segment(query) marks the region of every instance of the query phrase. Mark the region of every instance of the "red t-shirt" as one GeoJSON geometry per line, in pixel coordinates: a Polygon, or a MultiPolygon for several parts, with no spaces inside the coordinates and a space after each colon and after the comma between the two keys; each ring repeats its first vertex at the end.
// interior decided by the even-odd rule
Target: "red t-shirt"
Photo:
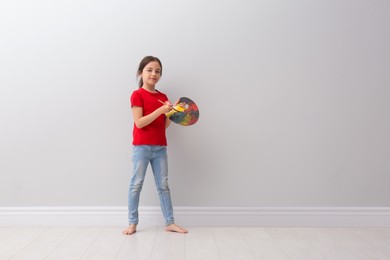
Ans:
{"type": "MultiPolygon", "coordinates": [[[[137,128],[134,122],[133,131],[133,145],[154,145],[167,146],[167,143],[165,129],[165,123],[166,117],[163,113],[151,123],[143,128],[137,128]]],[[[142,88],[140,88],[133,92],[130,99],[131,107],[136,106],[143,108],[143,116],[150,114],[158,108],[162,106],[160,100],[164,102],[168,100],[167,96],[164,93],[157,91],[157,93],[152,93],[142,88]]]]}

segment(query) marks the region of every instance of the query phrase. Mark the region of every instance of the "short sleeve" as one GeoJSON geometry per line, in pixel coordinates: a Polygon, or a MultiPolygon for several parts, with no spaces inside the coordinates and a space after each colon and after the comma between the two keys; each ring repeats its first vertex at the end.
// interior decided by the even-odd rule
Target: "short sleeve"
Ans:
{"type": "Polygon", "coordinates": [[[134,91],[131,96],[130,101],[131,107],[136,106],[143,107],[143,100],[140,92],[138,91],[134,91]]]}

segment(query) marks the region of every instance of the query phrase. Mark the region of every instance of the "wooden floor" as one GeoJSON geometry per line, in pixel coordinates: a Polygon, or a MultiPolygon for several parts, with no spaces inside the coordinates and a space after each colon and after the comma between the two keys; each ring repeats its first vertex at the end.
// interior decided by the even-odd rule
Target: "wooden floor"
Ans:
{"type": "Polygon", "coordinates": [[[229,259],[234,260],[245,259],[277,259],[282,260],[286,259],[311,260],[321,259],[338,260],[353,260],[390,259],[390,228],[282,228],[270,227],[260,228],[240,227],[188,228],[189,233],[185,235],[165,232],[162,227],[155,228],[149,227],[140,227],[137,233],[131,236],[122,236],[120,227],[0,227],[0,259],[25,259],[29,260],[48,259],[102,259],[106,260],[113,259],[139,260],[146,259],[182,260],[203,259],[229,259]]]}

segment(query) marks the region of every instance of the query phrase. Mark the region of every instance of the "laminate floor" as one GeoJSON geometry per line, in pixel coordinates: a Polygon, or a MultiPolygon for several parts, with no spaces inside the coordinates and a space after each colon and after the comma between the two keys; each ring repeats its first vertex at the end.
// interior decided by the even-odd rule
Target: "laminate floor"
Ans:
{"type": "Polygon", "coordinates": [[[284,260],[315,260],[319,259],[340,260],[390,260],[390,228],[324,228],[268,227],[187,227],[189,234],[180,234],[165,232],[163,227],[139,227],[136,234],[126,237],[120,233],[126,227],[0,227],[0,259],[23,259],[27,260],[52,259],[79,259],[108,260],[112,259],[141,260],[145,259],[152,260],[199,260],[203,259],[218,260],[245,260],[249,259],[284,260]]]}

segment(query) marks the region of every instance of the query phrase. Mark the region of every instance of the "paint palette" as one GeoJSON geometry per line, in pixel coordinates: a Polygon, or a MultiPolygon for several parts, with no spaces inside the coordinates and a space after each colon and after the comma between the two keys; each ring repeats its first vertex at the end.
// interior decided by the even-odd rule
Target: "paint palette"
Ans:
{"type": "Polygon", "coordinates": [[[185,126],[193,125],[194,124],[198,121],[199,117],[199,110],[195,102],[190,99],[186,97],[181,97],[178,102],[177,105],[175,105],[173,110],[166,114],[167,117],[173,122],[180,125],[185,126]]]}

